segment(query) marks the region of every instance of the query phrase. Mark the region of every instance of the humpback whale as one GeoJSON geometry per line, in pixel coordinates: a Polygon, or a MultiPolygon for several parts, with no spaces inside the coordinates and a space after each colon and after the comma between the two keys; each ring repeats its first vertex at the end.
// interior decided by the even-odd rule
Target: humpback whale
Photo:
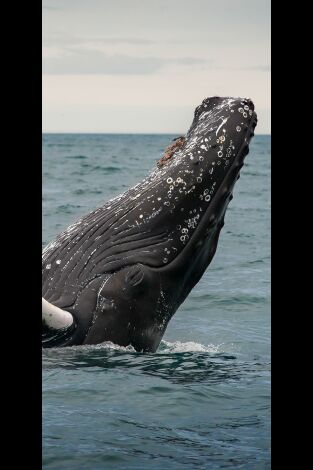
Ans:
{"type": "Polygon", "coordinates": [[[108,341],[124,346],[131,345],[138,351],[155,353],[171,318],[207,269],[215,253],[226,210],[231,199],[234,185],[239,176],[257,121],[253,103],[249,98],[215,97],[206,98],[195,110],[193,121],[187,133],[174,140],[149,174],[138,184],[89,213],[70,226],[44,248],[42,258],[42,347],[60,347],[87,344],[96,344],[108,341]]]}

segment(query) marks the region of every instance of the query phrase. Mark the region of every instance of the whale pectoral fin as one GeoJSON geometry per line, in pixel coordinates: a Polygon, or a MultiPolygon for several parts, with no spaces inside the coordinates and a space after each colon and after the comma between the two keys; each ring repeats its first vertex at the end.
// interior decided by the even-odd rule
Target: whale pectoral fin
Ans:
{"type": "Polygon", "coordinates": [[[76,327],[72,314],[48,302],[42,297],[42,344],[43,348],[61,346],[67,343],[69,339],[76,327]]]}
{"type": "Polygon", "coordinates": [[[44,326],[50,329],[55,330],[63,330],[68,328],[73,325],[74,321],[72,314],[64,310],[63,310],[48,302],[42,297],[42,321],[44,326]]]}

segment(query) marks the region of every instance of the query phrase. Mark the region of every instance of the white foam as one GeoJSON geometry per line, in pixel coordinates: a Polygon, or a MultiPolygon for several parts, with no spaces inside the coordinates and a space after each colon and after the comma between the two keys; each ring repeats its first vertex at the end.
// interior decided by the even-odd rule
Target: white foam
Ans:
{"type": "Polygon", "coordinates": [[[112,342],[108,341],[105,342],[93,345],[88,345],[72,346],[71,345],[70,350],[77,349],[81,351],[90,351],[100,350],[107,351],[115,351],[119,352],[132,353],[137,351],[130,345],[126,346],[126,347],[118,345],[112,342]]]}
{"type": "Polygon", "coordinates": [[[176,341],[172,343],[167,341],[162,341],[158,352],[163,353],[174,353],[197,352],[201,352],[216,353],[220,352],[221,345],[216,345],[210,344],[206,346],[192,341],[188,342],[184,342],[176,341]]]}
{"type": "MultiPolygon", "coordinates": [[[[217,353],[224,352],[223,344],[217,345],[210,344],[208,345],[203,345],[203,344],[191,341],[187,342],[176,341],[174,342],[170,342],[162,340],[158,349],[155,354],[165,354],[186,353],[190,352],[195,353],[199,352],[204,353],[217,353]]],[[[109,341],[107,341],[102,343],[94,345],[86,345],[72,346],[65,348],[59,348],[60,352],[61,351],[67,350],[67,352],[74,351],[86,352],[91,351],[111,351],[123,353],[139,353],[130,345],[126,346],[121,346],[109,341]]]]}

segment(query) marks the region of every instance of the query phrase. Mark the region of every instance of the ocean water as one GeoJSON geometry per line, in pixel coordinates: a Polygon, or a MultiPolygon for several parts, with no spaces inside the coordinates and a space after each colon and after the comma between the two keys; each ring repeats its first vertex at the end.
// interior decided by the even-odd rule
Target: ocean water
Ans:
{"type": "MultiPolygon", "coordinates": [[[[205,274],[172,319],[158,351],[153,354],[143,354],[111,344],[43,350],[43,468],[59,470],[148,469],[270,469],[270,136],[256,136],[250,146],[250,151],[235,187],[233,200],[228,207],[216,254],[205,274]]],[[[140,181],[153,166],[174,135],[122,135],[44,134],[43,139],[43,245],[80,216],[140,181]]]]}

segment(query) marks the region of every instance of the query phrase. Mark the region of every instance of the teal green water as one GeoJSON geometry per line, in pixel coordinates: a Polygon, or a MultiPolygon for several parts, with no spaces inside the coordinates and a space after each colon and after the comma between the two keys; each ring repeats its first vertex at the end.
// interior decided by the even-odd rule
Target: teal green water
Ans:
{"type": "MultiPolygon", "coordinates": [[[[216,255],[204,276],[172,319],[157,354],[143,354],[109,344],[98,346],[43,350],[43,468],[59,470],[142,469],[270,469],[270,136],[255,136],[240,179],[235,186],[234,197],[228,208],[216,255]]],[[[174,135],[72,135],[43,135],[43,245],[80,216],[140,181],[152,167],[174,135]]]]}

